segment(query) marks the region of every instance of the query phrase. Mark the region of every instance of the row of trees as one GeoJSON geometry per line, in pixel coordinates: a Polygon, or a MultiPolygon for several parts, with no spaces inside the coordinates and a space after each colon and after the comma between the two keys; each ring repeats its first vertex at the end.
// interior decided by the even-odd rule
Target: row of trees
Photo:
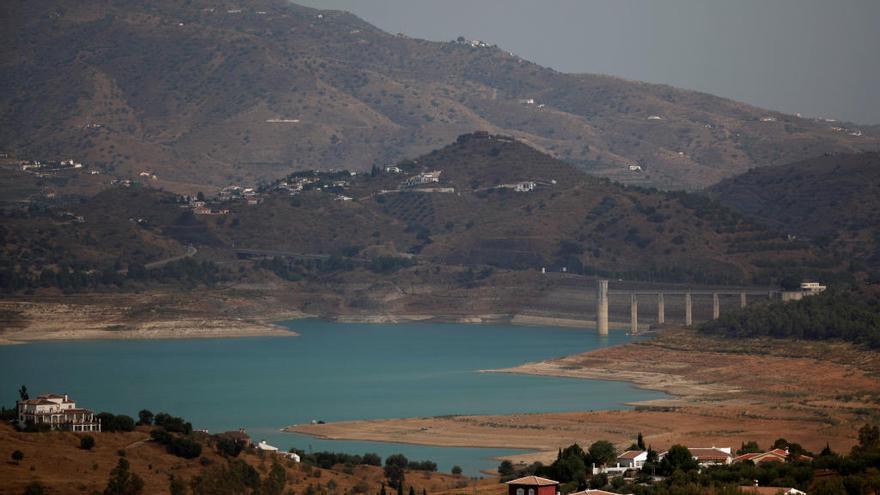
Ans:
{"type": "Polygon", "coordinates": [[[751,305],[739,311],[723,313],[719,319],[707,322],[700,326],[701,332],[731,337],[759,337],[790,338],[812,340],[842,340],[862,344],[875,349],[880,348],[880,298],[867,292],[859,291],[827,291],[824,293],[793,302],[777,302],[751,305]]]}
{"type": "Polygon", "coordinates": [[[0,291],[13,292],[43,288],[56,288],[68,293],[73,293],[104,288],[122,287],[131,282],[148,283],[177,284],[190,287],[201,284],[210,286],[228,279],[229,275],[212,261],[197,261],[190,258],[186,258],[166,264],[160,268],[147,270],[142,263],[130,263],[126,272],[114,267],[107,267],[97,270],[92,267],[79,264],[73,265],[63,264],[55,268],[44,268],[37,274],[19,270],[10,265],[0,266],[0,291]]]}

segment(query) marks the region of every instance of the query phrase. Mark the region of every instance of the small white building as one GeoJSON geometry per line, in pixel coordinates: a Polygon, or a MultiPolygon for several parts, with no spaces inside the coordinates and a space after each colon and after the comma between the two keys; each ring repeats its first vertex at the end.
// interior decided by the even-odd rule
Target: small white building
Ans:
{"type": "Polygon", "coordinates": [[[642,171],[642,167],[638,164],[629,164],[628,167],[629,171],[634,172],[640,172],[642,171]]]}
{"type": "Polygon", "coordinates": [[[514,190],[517,192],[529,192],[533,191],[536,187],[536,183],[532,181],[526,181],[522,182],[514,184],[514,190]]]}
{"type": "Polygon", "coordinates": [[[800,284],[800,288],[803,292],[812,294],[824,292],[827,288],[827,287],[817,282],[804,282],[800,284]]]}
{"type": "Polygon", "coordinates": [[[300,457],[297,453],[293,452],[288,452],[283,454],[290,460],[296,463],[300,463],[301,462],[301,458],[300,457]]]}
{"type": "Polygon", "coordinates": [[[280,450],[276,447],[269,445],[265,440],[261,440],[256,446],[256,450],[257,449],[261,451],[275,453],[279,451],[280,450]]]}
{"type": "Polygon", "coordinates": [[[40,425],[49,425],[50,429],[80,432],[101,432],[101,420],[96,420],[92,410],[76,407],[76,403],[66,395],[52,394],[44,394],[36,398],[17,401],[18,425],[23,428],[29,424],[40,425]]]}
{"type": "Polygon", "coordinates": [[[647,460],[648,451],[630,450],[624,452],[617,457],[618,466],[637,469],[641,469],[647,460]]]}

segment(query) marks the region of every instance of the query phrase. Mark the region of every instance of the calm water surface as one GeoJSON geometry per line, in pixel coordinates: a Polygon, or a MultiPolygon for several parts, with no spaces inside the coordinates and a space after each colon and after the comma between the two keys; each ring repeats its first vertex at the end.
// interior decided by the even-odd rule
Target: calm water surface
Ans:
{"type": "Polygon", "coordinates": [[[142,408],[184,416],[197,427],[216,432],[245,427],[255,440],[264,439],[281,448],[346,451],[351,453],[378,452],[383,457],[399,451],[414,459],[432,459],[446,472],[456,463],[470,475],[498,465],[493,457],[522,451],[508,449],[445,448],[384,443],[323,440],[277,431],[286,425],[321,420],[327,421],[460,414],[485,414],[587,410],[618,408],[625,402],[662,397],[660,393],[636,389],[628,383],[486,373],[477,370],[507,367],[622,343],[631,339],[620,331],[602,339],[591,330],[493,325],[437,324],[347,324],[310,320],[284,322],[302,335],[296,338],[263,338],[132,341],[53,342],[0,347],[0,401],[13,405],[19,385],[26,384],[32,395],[45,392],[68,393],[84,407],[134,416],[142,408]]]}

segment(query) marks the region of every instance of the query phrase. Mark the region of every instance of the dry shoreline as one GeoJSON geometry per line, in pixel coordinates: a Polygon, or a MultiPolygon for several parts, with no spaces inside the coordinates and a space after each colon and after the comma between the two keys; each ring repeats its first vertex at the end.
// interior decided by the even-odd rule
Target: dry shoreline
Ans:
{"type": "Polygon", "coordinates": [[[836,450],[847,451],[856,441],[856,431],[865,421],[877,420],[880,388],[880,354],[837,343],[799,343],[796,347],[785,341],[729,341],[700,336],[688,331],[670,331],[651,341],[642,341],[541,362],[529,363],[509,369],[485,371],[633,382],[638,387],[665,392],[672,397],[632,404],[636,410],[387,419],[290,426],[284,430],[323,438],[464,447],[525,448],[535,451],[510,458],[515,461],[553,462],[557,449],[574,443],[587,444],[599,439],[608,439],[624,449],[640,431],[654,447],[667,447],[677,442],[695,446],[736,446],[742,442],[754,440],[765,446],[781,436],[818,451],[828,443],[836,450]],[[840,383],[847,383],[848,397],[841,396],[840,383]],[[874,406],[874,417],[864,415],[874,406]]]}
{"type": "Polygon", "coordinates": [[[158,311],[146,311],[130,305],[123,299],[117,304],[108,304],[102,301],[88,304],[74,304],[59,302],[0,301],[0,311],[15,316],[4,322],[0,338],[0,345],[10,345],[46,341],[181,339],[263,337],[293,337],[298,335],[295,331],[273,323],[280,320],[302,317],[298,312],[274,313],[263,319],[195,313],[164,314],[158,311]]]}

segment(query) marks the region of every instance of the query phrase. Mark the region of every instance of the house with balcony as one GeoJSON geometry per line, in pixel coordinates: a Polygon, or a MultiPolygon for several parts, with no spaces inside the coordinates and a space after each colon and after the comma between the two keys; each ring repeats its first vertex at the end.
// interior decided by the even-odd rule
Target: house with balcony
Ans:
{"type": "Polygon", "coordinates": [[[50,394],[44,394],[33,399],[17,400],[17,424],[22,428],[31,425],[37,426],[48,425],[49,429],[78,432],[101,432],[101,422],[96,418],[92,410],[77,407],[75,402],[68,395],[50,394]]]}

